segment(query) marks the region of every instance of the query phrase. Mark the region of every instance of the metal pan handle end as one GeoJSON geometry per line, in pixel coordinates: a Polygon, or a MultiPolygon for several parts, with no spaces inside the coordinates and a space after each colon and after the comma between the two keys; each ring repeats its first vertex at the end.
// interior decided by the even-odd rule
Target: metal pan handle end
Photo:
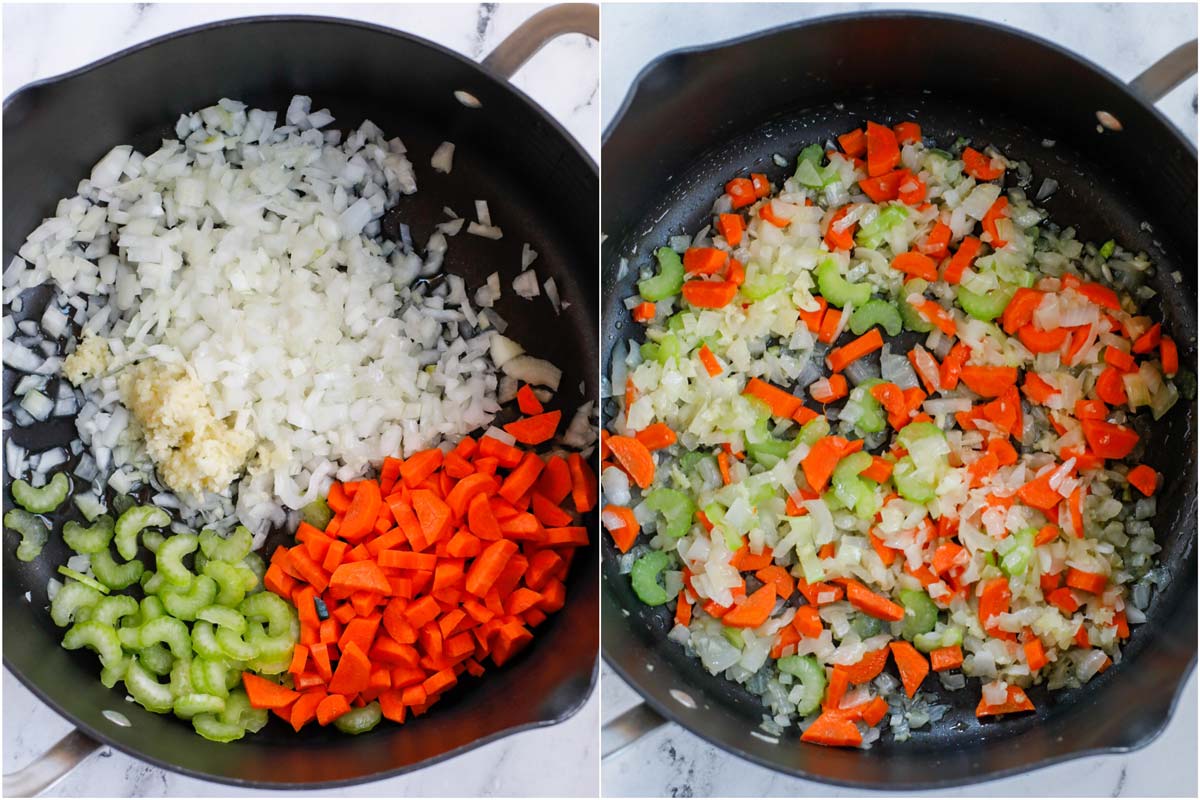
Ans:
{"type": "Polygon", "coordinates": [[[482,62],[483,66],[498,76],[509,79],[535,54],[550,41],[562,35],[578,32],[595,40],[599,40],[599,5],[583,3],[565,3],[547,8],[537,13],[524,22],[493,50],[482,62]]]}
{"type": "Polygon", "coordinates": [[[76,728],[48,750],[25,767],[3,775],[3,797],[33,797],[50,788],[67,775],[94,753],[101,749],[104,745],[76,728]]]}
{"type": "Polygon", "coordinates": [[[1197,40],[1194,39],[1179,46],[1145,70],[1130,82],[1130,87],[1151,102],[1157,102],[1183,82],[1197,73],[1197,40]]]}
{"type": "Polygon", "coordinates": [[[646,703],[640,703],[604,725],[602,728],[601,759],[607,759],[669,722],[646,703]]]}

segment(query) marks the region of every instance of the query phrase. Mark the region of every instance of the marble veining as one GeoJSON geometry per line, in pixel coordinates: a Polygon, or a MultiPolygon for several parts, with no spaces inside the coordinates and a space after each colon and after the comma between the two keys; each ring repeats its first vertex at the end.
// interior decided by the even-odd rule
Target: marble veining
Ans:
{"type": "MultiPolygon", "coordinates": [[[[606,4],[602,24],[602,124],[607,127],[619,109],[634,78],[652,60],[670,50],[731,39],[779,25],[832,14],[871,9],[922,9],[982,18],[1019,28],[1078,52],[1120,78],[1128,81],[1169,51],[1197,34],[1197,7],[1183,4],[942,4],[901,2],[888,5],[863,3],[745,4],[606,4]]],[[[791,778],[729,755],[679,727],[669,724],[603,763],[601,777],[604,796],[851,797],[868,793],[791,778]]],[[[1197,700],[1196,677],[1194,673],[1165,732],[1146,748],[1131,755],[1102,756],[1072,761],[1024,775],[934,794],[946,796],[1196,796],[1197,700]]],[[[1197,134],[1196,81],[1181,85],[1158,103],[1159,109],[1195,143],[1197,134]]],[[[638,702],[638,695],[606,666],[602,670],[602,720],[609,721],[638,702]]]]}
{"type": "MultiPolygon", "coordinates": [[[[358,19],[411,32],[480,60],[527,18],[545,5],[504,3],[425,5],[312,4],[292,7],[268,4],[206,5],[164,5],[143,3],[123,5],[8,5],[3,8],[3,89],[5,97],[28,82],[70,71],[138,43],[177,30],[221,19],[262,14],[298,13],[358,19]]],[[[596,732],[600,713],[597,692],[579,713],[560,725],[518,734],[409,775],[338,790],[339,796],[596,796],[599,776],[596,732]]],[[[598,112],[599,63],[595,43],[577,34],[554,40],[517,73],[512,82],[559,121],[596,159],[599,148],[598,112]]],[[[234,792],[229,786],[192,779],[153,767],[116,751],[104,750],[50,791],[53,796],[225,796],[234,792]]],[[[71,730],[69,723],[42,704],[6,670],[3,682],[3,767],[6,772],[23,766],[71,730]]],[[[281,796],[283,792],[237,792],[281,796]]]]}

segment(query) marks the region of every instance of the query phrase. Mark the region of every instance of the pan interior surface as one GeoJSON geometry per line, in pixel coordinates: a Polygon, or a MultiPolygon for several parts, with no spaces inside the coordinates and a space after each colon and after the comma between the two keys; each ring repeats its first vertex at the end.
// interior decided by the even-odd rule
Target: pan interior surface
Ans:
{"type": "MultiPolygon", "coordinates": [[[[569,309],[557,317],[543,298],[536,314],[507,288],[496,309],[511,324],[508,334],[563,369],[560,395],[568,410],[597,395],[597,297],[595,257],[597,176],[595,166],[563,130],[529,100],[459,55],[413,37],[373,26],[312,18],[276,18],[224,23],[168,37],[65,77],[26,88],[7,100],[4,116],[4,260],[10,260],[26,237],[112,146],[129,142],[145,153],[155,151],[178,117],[227,97],[283,113],[294,93],[312,96],[313,108],[329,108],[343,132],[367,119],[405,142],[420,187],[385,216],[385,235],[400,222],[410,225],[415,242],[425,242],[447,206],[472,219],[475,199],[486,199],[505,236],[499,242],[462,234],[452,239],[443,269],[464,277],[471,291],[491,273],[516,274],[524,242],[538,252],[539,278],[553,277],[569,309]],[[456,143],[453,172],[445,176],[432,170],[429,159],[442,140],[456,143]],[[460,89],[482,100],[482,108],[467,108],[453,97],[460,89]]],[[[203,740],[181,721],[145,711],[99,683],[97,658],[87,651],[66,652],[59,645],[62,635],[46,614],[46,581],[69,554],[55,535],[39,559],[23,564],[13,556],[16,534],[8,534],[4,553],[5,663],[42,699],[80,726],[132,755],[197,777],[244,785],[295,787],[349,783],[384,777],[450,756],[518,729],[562,721],[583,705],[596,679],[598,591],[595,543],[579,554],[568,581],[566,606],[540,626],[533,644],[509,664],[458,686],[427,716],[400,726],[386,724],[365,735],[350,738],[332,729],[306,730],[299,736],[274,716],[266,729],[227,746],[203,740]],[[106,708],[124,713],[133,725],[121,728],[102,715],[106,708]]],[[[13,429],[15,443],[36,450],[71,439],[73,423],[13,429]]],[[[16,317],[36,319],[49,296],[45,290],[16,317]]],[[[16,374],[5,368],[4,401],[10,401],[16,374]]],[[[591,541],[597,540],[595,519],[587,519],[591,541]]]]}
{"type": "MultiPolygon", "coordinates": [[[[1194,152],[1152,112],[1070,56],[1002,29],[948,17],[884,14],[833,18],[695,52],[668,55],[644,71],[604,142],[602,271],[605,303],[602,337],[606,373],[614,343],[639,331],[621,302],[635,292],[638,273],[671,235],[692,234],[711,221],[711,207],[731,177],[761,171],[777,184],[794,170],[796,154],[807,144],[827,142],[870,119],[890,125],[908,118],[920,122],[924,138],[944,147],[962,136],[1032,167],[1031,197],[1046,177],[1059,182],[1058,192],[1039,204],[1059,226],[1075,226],[1080,240],[1101,242],[1112,237],[1129,249],[1148,252],[1158,271],[1150,282],[1159,294],[1147,311],[1173,332],[1192,371],[1196,363],[1196,200],[1194,152]],[[1029,63],[1029,75],[1073,73],[1072,94],[1051,102],[1045,88],[1005,72],[1006,88],[989,78],[999,51],[1009,63],[1029,63]],[[1096,132],[1095,96],[1134,124],[1142,136],[1096,132]],[[973,42],[951,46],[936,59],[907,52],[918,28],[922,40],[973,42]],[[1153,180],[1136,173],[1148,141],[1156,163],[1153,180]],[[886,62],[915,65],[902,74],[879,69],[886,62]],[[856,66],[843,55],[867,52],[856,66]],[[949,75],[935,65],[956,64],[949,75]],[[656,146],[644,148],[652,130],[656,146]]],[[[668,612],[641,604],[618,569],[615,549],[606,540],[602,571],[603,647],[606,659],[659,710],[719,746],[778,770],[827,782],[878,788],[906,788],[967,783],[1094,751],[1139,747],[1161,731],[1195,656],[1196,594],[1196,418],[1194,401],[1183,399],[1156,425],[1145,459],[1165,476],[1154,523],[1170,579],[1123,650],[1123,661],[1079,689],[1049,694],[1040,686],[1030,692],[1038,713],[982,723],[975,718],[976,691],[939,692],[939,702],[952,706],[942,722],[914,731],[910,741],[897,744],[887,734],[867,752],[800,745],[794,728],[775,743],[758,728],[765,709],[745,688],[710,674],[665,636],[673,624],[668,612]],[[672,690],[683,690],[697,703],[693,709],[674,699],[672,690]]]]}

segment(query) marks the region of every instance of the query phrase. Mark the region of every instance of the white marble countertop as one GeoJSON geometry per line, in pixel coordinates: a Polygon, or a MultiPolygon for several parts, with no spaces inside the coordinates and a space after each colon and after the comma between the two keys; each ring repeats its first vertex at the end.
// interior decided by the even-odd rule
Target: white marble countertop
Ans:
{"type": "MultiPolygon", "coordinates": [[[[1197,16],[1195,5],[1105,4],[959,4],[895,3],[886,8],[920,8],[983,18],[1020,28],[1073,49],[1124,80],[1132,79],[1153,61],[1196,34],[1197,16]]],[[[881,7],[877,4],[798,4],[730,5],[606,4],[602,20],[602,124],[608,127],[638,72],[655,57],[674,49],[725,40],[801,19],[881,7]]],[[[668,725],[602,763],[602,786],[605,796],[823,796],[846,797],[870,794],[792,778],[731,756],[677,726],[668,725]]],[[[1164,734],[1146,748],[1130,755],[1091,757],[1009,778],[935,794],[947,796],[1196,796],[1197,686],[1194,673],[1164,734]]],[[[1196,84],[1191,80],[1160,101],[1159,108],[1195,142],[1197,137],[1196,84]]],[[[605,723],[637,703],[638,695],[605,666],[602,670],[602,716],[605,723]]]]}
{"type": "MultiPolygon", "coordinates": [[[[6,96],[26,83],[74,69],[129,46],[183,28],[220,19],[261,14],[298,13],[359,19],[412,32],[477,59],[482,57],[543,4],[356,5],[352,4],[266,5],[161,5],[140,3],[123,5],[6,5],[3,10],[3,91],[6,96]]],[[[513,736],[409,775],[338,790],[343,796],[594,796],[598,790],[598,751],[595,744],[599,715],[598,692],[579,713],[560,725],[513,736]]],[[[596,43],[577,34],[552,42],[516,75],[513,82],[555,117],[598,159],[598,63],[596,43]]],[[[93,757],[49,793],[58,796],[219,796],[232,794],[231,788],[166,772],[111,750],[93,757]]],[[[9,771],[25,765],[69,731],[70,724],[42,704],[6,670],[3,682],[3,769],[9,771]]],[[[240,792],[244,794],[284,794],[277,792],[240,792]]]]}

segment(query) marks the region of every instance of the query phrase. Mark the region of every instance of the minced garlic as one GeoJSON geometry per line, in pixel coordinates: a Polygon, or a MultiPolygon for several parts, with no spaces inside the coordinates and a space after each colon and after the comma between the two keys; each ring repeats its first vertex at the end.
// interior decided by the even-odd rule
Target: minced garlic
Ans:
{"type": "Polygon", "coordinates": [[[86,379],[102,374],[107,370],[111,353],[106,339],[89,332],[85,333],[81,341],[79,341],[74,352],[67,356],[62,365],[63,374],[72,384],[78,386],[86,379]]]}
{"type": "Polygon", "coordinates": [[[242,470],[255,440],[249,431],[236,429],[216,417],[199,382],[180,367],[150,359],[126,368],[117,379],[124,404],[141,426],[148,453],[155,462],[161,479],[175,491],[195,494],[204,491],[223,492],[242,470]]]}

